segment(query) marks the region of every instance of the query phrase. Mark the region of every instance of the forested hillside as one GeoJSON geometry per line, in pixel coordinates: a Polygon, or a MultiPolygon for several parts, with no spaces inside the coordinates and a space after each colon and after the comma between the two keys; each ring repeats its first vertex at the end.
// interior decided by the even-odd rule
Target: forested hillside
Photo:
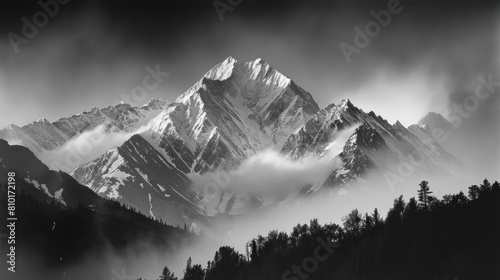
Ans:
{"type": "MultiPolygon", "coordinates": [[[[395,199],[393,205],[383,220],[377,209],[370,213],[360,213],[355,209],[345,216],[342,224],[332,224],[320,225],[317,220],[312,220],[309,225],[305,224],[294,227],[291,233],[272,231],[266,236],[259,236],[247,243],[247,251],[242,254],[229,247],[221,247],[205,270],[198,265],[192,265],[189,259],[183,280],[248,280],[252,279],[325,280],[337,279],[354,280],[382,279],[386,280],[417,279],[500,279],[500,186],[498,182],[491,184],[485,179],[482,184],[470,186],[467,195],[462,192],[439,199],[433,196],[428,182],[423,181],[418,188],[417,197],[406,200],[401,196],[395,199]]],[[[165,279],[177,279],[166,267],[161,277],[165,279]]]]}

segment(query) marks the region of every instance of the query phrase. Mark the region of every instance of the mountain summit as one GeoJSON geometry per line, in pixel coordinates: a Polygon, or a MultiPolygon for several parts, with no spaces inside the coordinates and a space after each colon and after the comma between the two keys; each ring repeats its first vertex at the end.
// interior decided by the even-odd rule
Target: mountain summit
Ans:
{"type": "Polygon", "coordinates": [[[434,112],[430,112],[425,116],[418,121],[417,124],[425,129],[432,131],[436,129],[441,129],[446,132],[453,130],[453,124],[440,114],[434,112]]]}
{"type": "Polygon", "coordinates": [[[277,71],[260,59],[254,61],[242,63],[230,57],[207,72],[202,79],[184,93],[168,108],[160,114],[150,123],[153,132],[152,139],[171,159],[178,158],[176,165],[179,169],[189,172],[198,172],[219,166],[226,168],[233,167],[249,156],[264,148],[273,147],[280,149],[290,134],[297,130],[319,111],[319,107],[310,94],[298,86],[291,80],[277,71]]]}
{"type": "MultiPolygon", "coordinates": [[[[224,214],[233,214],[234,203],[243,203],[236,192],[223,193],[215,200],[206,201],[204,194],[189,189],[190,184],[205,173],[222,169],[231,171],[247,159],[267,149],[273,149],[291,161],[312,157],[334,163],[323,177],[305,187],[301,193],[314,194],[319,189],[343,187],[355,182],[368,182],[373,174],[379,177],[388,172],[398,176],[401,165],[413,162],[419,156],[419,168],[427,172],[456,173],[461,165],[457,159],[440,147],[427,126],[452,125],[439,115],[430,114],[418,124],[407,128],[398,122],[392,124],[373,112],[366,113],[346,98],[337,104],[330,104],[321,110],[309,93],[261,59],[245,62],[230,57],[209,70],[202,78],[171,103],[161,100],[153,100],[139,107],[122,103],[100,109],[95,109],[51,123],[44,119],[23,127],[10,126],[0,132],[0,138],[26,146],[39,156],[65,146],[87,132],[101,128],[104,138],[119,135],[123,140],[110,150],[104,140],[97,144],[100,155],[94,155],[84,164],[79,164],[71,173],[81,184],[85,184],[101,196],[118,200],[156,218],[175,224],[191,223],[214,209],[223,209],[224,214]],[[191,213],[194,218],[188,217],[179,207],[191,213]]],[[[255,196],[249,208],[259,204],[260,198],[255,196]]],[[[245,205],[238,205],[237,209],[247,209],[245,205]]]]}

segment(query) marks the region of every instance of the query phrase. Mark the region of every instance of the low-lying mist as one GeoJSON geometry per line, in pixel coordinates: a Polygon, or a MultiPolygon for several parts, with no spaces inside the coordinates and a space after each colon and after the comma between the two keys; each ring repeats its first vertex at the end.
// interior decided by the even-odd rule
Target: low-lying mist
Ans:
{"type": "MultiPolygon", "coordinates": [[[[405,179],[405,182],[396,188],[390,188],[387,182],[382,180],[356,184],[340,189],[328,189],[318,193],[313,197],[253,215],[224,216],[216,217],[215,226],[226,230],[218,230],[218,236],[207,235],[194,242],[179,244],[171,250],[161,249],[148,239],[135,244],[129,244],[126,250],[117,251],[108,246],[97,251],[87,254],[85,258],[77,264],[64,266],[65,269],[40,267],[41,260],[27,250],[20,250],[19,255],[20,263],[18,269],[20,273],[16,275],[24,279],[38,277],[46,272],[53,279],[119,279],[119,275],[137,277],[121,279],[157,279],[164,267],[168,266],[178,277],[182,277],[187,260],[190,256],[194,263],[198,263],[205,267],[207,262],[213,258],[216,250],[222,246],[228,246],[235,247],[241,254],[245,255],[247,242],[259,235],[266,235],[272,230],[284,231],[290,233],[295,225],[305,223],[317,218],[321,224],[330,223],[342,224],[342,217],[356,207],[361,213],[372,213],[376,207],[383,217],[392,205],[394,199],[402,194],[407,202],[410,197],[415,197],[419,181],[428,179],[431,190],[436,197],[441,197],[445,194],[463,192],[467,193],[467,187],[471,184],[479,184],[484,178],[479,174],[465,174],[461,177],[430,175],[420,173],[405,179]]],[[[272,177],[276,175],[263,173],[258,175],[272,177]]],[[[251,181],[254,176],[249,173],[247,180],[251,181]]],[[[271,178],[260,178],[269,182],[271,178]]],[[[498,178],[489,178],[492,182],[498,178]]],[[[60,263],[64,264],[64,256],[60,263]]]]}
{"type": "Polygon", "coordinates": [[[67,172],[81,165],[89,162],[97,158],[112,148],[120,146],[134,135],[142,132],[148,128],[144,126],[132,132],[118,131],[107,131],[106,126],[109,124],[102,124],[91,130],[83,132],[69,140],[62,146],[50,151],[44,151],[38,157],[52,169],[67,172]]]}
{"type": "Polygon", "coordinates": [[[355,125],[338,133],[333,141],[328,145],[326,150],[320,158],[315,154],[310,154],[293,161],[277,151],[269,149],[257,153],[241,163],[235,170],[230,171],[218,170],[200,175],[193,175],[191,179],[193,180],[192,189],[204,195],[203,203],[207,209],[208,213],[215,213],[221,202],[225,194],[236,194],[241,200],[234,201],[230,210],[225,206],[226,213],[253,214],[252,208],[247,207],[250,199],[248,196],[258,197],[262,205],[253,208],[260,208],[278,200],[283,200],[297,195],[304,187],[319,184],[340,164],[334,161],[335,156],[342,152],[343,146],[359,125],[355,125]]]}
{"type": "MultiPolygon", "coordinates": [[[[210,181],[218,184],[217,189],[212,184],[210,190],[227,193],[251,193],[266,202],[275,202],[279,198],[281,202],[269,207],[264,207],[253,209],[246,207],[237,208],[238,200],[234,204],[235,213],[215,215],[211,228],[205,229],[205,235],[195,242],[180,244],[175,248],[170,250],[161,249],[148,239],[135,244],[129,244],[126,250],[117,252],[110,245],[88,255],[80,263],[66,266],[62,269],[55,268],[49,271],[58,277],[53,279],[119,279],[119,275],[147,279],[157,279],[164,267],[168,266],[178,277],[182,277],[187,260],[190,256],[193,262],[206,267],[207,261],[213,259],[216,250],[222,246],[231,246],[245,256],[247,242],[259,235],[267,235],[272,229],[290,233],[296,224],[308,223],[312,219],[318,219],[321,224],[330,223],[342,224],[342,218],[355,208],[361,213],[372,213],[376,207],[383,217],[392,205],[394,199],[402,195],[406,201],[417,195],[418,184],[423,180],[429,181],[429,185],[434,195],[440,198],[446,194],[453,194],[462,191],[467,195],[467,188],[473,184],[479,184],[486,176],[491,181],[499,180],[491,170],[492,160],[465,162],[465,170],[455,176],[439,174],[417,166],[411,176],[402,176],[403,181],[395,186],[382,177],[372,178],[366,182],[352,184],[342,188],[326,188],[319,191],[313,196],[301,199],[283,199],[287,197],[297,196],[304,186],[318,184],[318,178],[324,178],[339,165],[331,159],[341,152],[344,144],[357,127],[357,125],[338,134],[337,138],[329,146],[328,152],[319,159],[311,155],[295,161],[290,160],[272,149],[258,153],[242,163],[236,170],[228,172],[220,171],[208,173],[192,178],[195,182],[192,188],[205,192],[210,181]]],[[[19,257],[25,264],[29,264],[33,269],[19,265],[20,275],[35,277],[40,274],[28,275],[32,271],[43,271],[48,269],[36,266],[42,261],[28,251],[21,251],[19,257]]],[[[128,135],[116,134],[114,144],[125,141],[128,135]]],[[[74,145],[80,144],[75,141],[74,145]]],[[[105,151],[94,151],[100,153],[105,151]]]]}

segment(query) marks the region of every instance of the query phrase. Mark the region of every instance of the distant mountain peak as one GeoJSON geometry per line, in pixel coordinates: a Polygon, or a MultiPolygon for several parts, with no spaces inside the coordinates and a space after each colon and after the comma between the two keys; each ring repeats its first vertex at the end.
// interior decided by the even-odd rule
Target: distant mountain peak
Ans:
{"type": "Polygon", "coordinates": [[[439,113],[433,112],[429,112],[416,123],[421,123],[429,121],[445,121],[449,122],[446,118],[439,113]]]}
{"type": "MultiPolygon", "coordinates": [[[[0,138],[5,139],[12,143],[17,143],[24,146],[37,153],[38,157],[44,151],[52,151],[58,147],[63,146],[67,141],[80,134],[87,131],[91,131],[102,125],[106,133],[113,133],[119,131],[133,131],[145,124],[167,107],[168,102],[156,99],[152,99],[146,105],[141,107],[135,106],[122,102],[99,109],[95,107],[90,110],[81,112],[68,117],[62,117],[51,123],[45,117],[21,127],[14,125],[7,125],[4,129],[0,130],[0,138]]],[[[54,161],[49,158],[44,158],[47,164],[53,164],[54,161]]],[[[59,167],[51,166],[54,169],[59,167]]]]}
{"type": "Polygon", "coordinates": [[[6,125],[3,129],[4,130],[10,130],[19,129],[20,127],[14,124],[10,124],[6,125]]]}
{"type": "Polygon", "coordinates": [[[398,119],[394,124],[393,126],[397,128],[406,128],[398,119]]]}
{"type": "Polygon", "coordinates": [[[51,123],[45,118],[43,117],[38,120],[32,123],[37,124],[46,124],[51,123]]]}
{"type": "Polygon", "coordinates": [[[417,123],[418,126],[432,130],[439,128],[445,130],[450,130],[453,128],[453,124],[443,116],[441,114],[434,112],[430,112],[419,120],[417,123]]]}
{"type": "Polygon", "coordinates": [[[140,107],[143,109],[147,109],[147,108],[155,110],[158,110],[163,108],[169,104],[169,102],[160,98],[152,98],[145,104],[140,107]]]}
{"type": "MultiPolygon", "coordinates": [[[[350,180],[356,180],[362,176],[366,175],[379,168],[394,168],[394,163],[409,160],[408,151],[427,151],[428,148],[423,141],[427,134],[424,130],[418,131],[414,130],[410,131],[397,120],[392,126],[383,118],[372,111],[368,114],[353,105],[347,98],[336,105],[331,104],[310,119],[300,130],[289,137],[280,153],[292,159],[297,159],[309,154],[315,154],[319,156],[328,155],[327,151],[331,145],[332,141],[336,141],[343,131],[361,123],[361,124],[346,142],[344,152],[337,158],[342,160],[342,167],[337,171],[333,172],[331,177],[327,180],[327,184],[344,184],[350,180]]],[[[425,163],[430,168],[439,168],[453,175],[458,166],[458,160],[443,150],[437,149],[426,156],[425,163]]]]}

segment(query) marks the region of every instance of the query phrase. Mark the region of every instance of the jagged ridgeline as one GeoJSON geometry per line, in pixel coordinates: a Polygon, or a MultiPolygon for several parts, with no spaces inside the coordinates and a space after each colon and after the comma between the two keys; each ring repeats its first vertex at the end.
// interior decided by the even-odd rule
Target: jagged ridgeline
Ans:
{"type": "MultiPolygon", "coordinates": [[[[248,204],[240,198],[246,194],[224,191],[214,198],[207,199],[204,192],[190,188],[197,176],[217,170],[231,171],[251,157],[270,149],[275,151],[288,160],[294,161],[309,157],[335,162],[325,176],[304,185],[300,195],[312,196],[319,192],[384,178],[384,174],[398,174],[398,167],[403,163],[413,161],[416,153],[419,157],[419,167],[426,172],[454,175],[460,172],[461,164],[455,157],[442,148],[432,134],[432,124],[451,126],[444,118],[433,115],[423,119],[420,123],[406,127],[398,122],[392,124],[374,112],[365,112],[347,99],[320,109],[310,93],[260,59],[248,62],[241,62],[229,57],[206,73],[203,77],[173,102],[153,100],[144,105],[136,106],[122,103],[99,109],[95,108],[77,115],[62,118],[52,122],[43,119],[21,127],[10,125],[0,131],[0,139],[29,148],[48,168],[64,171],[102,197],[118,201],[156,219],[182,226],[186,223],[192,229],[200,230],[209,224],[208,216],[258,211],[275,203],[257,196],[249,198],[248,204]],[[339,135],[351,130],[351,134],[340,145],[343,149],[332,155],[332,143],[341,139],[339,135]],[[109,139],[122,139],[113,142],[109,139]],[[86,149],[80,148],[82,142],[86,149]]],[[[52,187],[48,185],[48,196],[57,197],[65,193],[52,187]]]]}

